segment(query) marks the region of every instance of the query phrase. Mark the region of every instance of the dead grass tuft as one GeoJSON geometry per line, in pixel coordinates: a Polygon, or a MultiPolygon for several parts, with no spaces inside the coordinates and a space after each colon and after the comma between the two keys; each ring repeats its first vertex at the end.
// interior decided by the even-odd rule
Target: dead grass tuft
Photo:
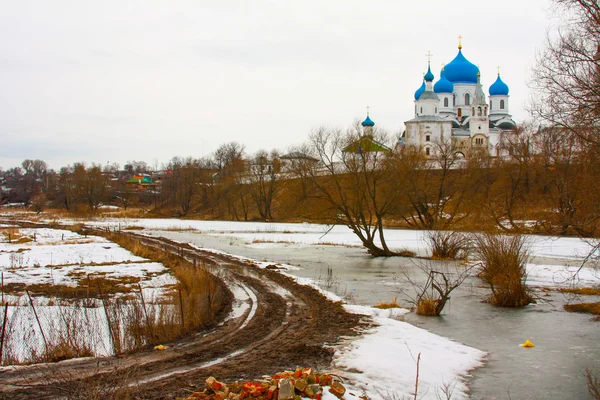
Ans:
{"type": "Polygon", "coordinates": [[[584,303],[568,304],[564,305],[565,310],[570,311],[568,312],[586,313],[600,316],[600,302],[593,303],[584,303]]]}
{"type": "Polygon", "coordinates": [[[449,231],[429,231],[424,235],[432,250],[432,259],[445,260],[450,260],[467,259],[472,249],[472,239],[468,235],[461,232],[449,231]]]}
{"type": "Polygon", "coordinates": [[[24,235],[18,227],[10,227],[6,228],[0,228],[0,234],[3,238],[3,241],[14,244],[21,244],[31,242],[34,240],[31,237],[24,235]]]}
{"type": "Polygon", "coordinates": [[[416,253],[412,251],[404,249],[402,249],[397,252],[398,253],[394,253],[401,257],[415,257],[416,255],[416,253]]]}
{"type": "Polygon", "coordinates": [[[381,309],[402,308],[402,307],[397,301],[397,296],[395,296],[392,301],[387,303],[383,302],[382,302],[372,307],[376,308],[381,309]]]}
{"type": "Polygon", "coordinates": [[[475,253],[481,265],[481,270],[478,275],[482,279],[491,287],[492,294],[487,300],[494,305],[504,307],[522,307],[534,301],[526,284],[526,272],[525,267],[529,256],[524,237],[519,235],[508,236],[502,235],[482,234],[475,237],[476,248],[475,253]]]}
{"type": "Polygon", "coordinates": [[[588,287],[586,288],[563,288],[559,289],[560,292],[578,295],[599,296],[600,296],[600,288],[596,288],[588,287]]]}
{"type": "Polygon", "coordinates": [[[418,301],[417,305],[416,314],[426,316],[435,316],[439,315],[439,299],[435,299],[428,297],[423,297],[418,301]]]}

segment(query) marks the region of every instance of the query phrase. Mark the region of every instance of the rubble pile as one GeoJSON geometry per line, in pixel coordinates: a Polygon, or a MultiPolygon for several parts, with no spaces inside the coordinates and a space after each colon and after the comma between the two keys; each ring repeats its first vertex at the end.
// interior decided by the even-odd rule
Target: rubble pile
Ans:
{"type": "Polygon", "coordinates": [[[206,389],[201,392],[195,392],[184,399],[191,400],[197,399],[208,400],[296,400],[307,398],[321,400],[324,390],[328,391],[340,399],[344,398],[346,390],[340,379],[330,374],[318,373],[309,368],[275,374],[262,381],[235,382],[228,385],[218,381],[213,377],[206,379],[206,389]]]}

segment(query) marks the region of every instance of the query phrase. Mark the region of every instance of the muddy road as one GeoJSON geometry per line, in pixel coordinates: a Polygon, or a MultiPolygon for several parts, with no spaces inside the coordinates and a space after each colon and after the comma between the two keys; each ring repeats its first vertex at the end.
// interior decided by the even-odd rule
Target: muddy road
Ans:
{"type": "Polygon", "coordinates": [[[193,264],[202,265],[225,282],[231,293],[231,303],[239,312],[224,313],[215,326],[173,343],[164,343],[170,347],[164,351],[151,350],[117,357],[80,359],[51,363],[0,369],[0,399],[31,399],[111,397],[119,393],[131,393],[133,398],[156,399],[182,397],[198,388],[203,388],[205,379],[213,375],[224,381],[251,379],[302,366],[325,369],[329,366],[333,355],[332,345],[338,343],[342,338],[360,333],[367,323],[359,316],[345,312],[340,304],[332,303],[311,287],[300,285],[275,270],[258,268],[254,263],[199,249],[164,238],[154,238],[131,234],[150,246],[161,247],[184,257],[193,264]]]}

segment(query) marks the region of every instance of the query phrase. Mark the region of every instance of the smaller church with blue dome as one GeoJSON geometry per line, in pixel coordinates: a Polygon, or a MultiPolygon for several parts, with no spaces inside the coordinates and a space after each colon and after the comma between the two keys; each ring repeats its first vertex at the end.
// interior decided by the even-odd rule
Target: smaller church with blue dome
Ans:
{"type": "Polygon", "coordinates": [[[450,144],[455,154],[459,157],[467,158],[476,151],[486,151],[493,156],[500,155],[500,141],[503,132],[516,130],[516,125],[509,111],[509,86],[501,80],[499,71],[496,80],[489,88],[487,101],[481,83],[481,75],[478,67],[469,61],[462,53],[462,45],[459,41],[458,52],[455,58],[441,69],[438,80],[434,83],[435,77],[431,70],[430,61],[422,83],[414,95],[414,117],[405,122],[406,129],[402,136],[404,144],[419,149],[429,156],[435,156],[441,149],[440,144],[450,144]]]}

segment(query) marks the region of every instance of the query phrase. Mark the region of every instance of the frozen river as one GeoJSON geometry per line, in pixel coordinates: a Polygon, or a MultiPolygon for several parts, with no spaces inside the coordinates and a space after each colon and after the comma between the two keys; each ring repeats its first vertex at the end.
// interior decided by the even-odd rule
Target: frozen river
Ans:
{"type": "MultiPolygon", "coordinates": [[[[454,292],[441,317],[419,317],[412,313],[405,316],[405,321],[489,353],[484,367],[474,371],[469,383],[472,399],[589,399],[584,376],[587,367],[600,372],[600,323],[590,321],[590,316],[565,312],[563,306],[567,300],[563,295],[553,291],[547,297],[541,292],[542,302],[520,309],[501,309],[482,303],[488,293],[477,278],[472,278],[454,292]],[[517,346],[528,338],[537,346],[531,350],[517,346]]],[[[298,276],[324,280],[328,268],[332,268],[335,284],[329,289],[359,305],[371,305],[392,300],[397,295],[401,304],[408,304],[402,290],[410,293],[411,287],[405,280],[405,272],[416,277],[420,271],[413,260],[402,258],[372,258],[362,249],[337,246],[296,246],[279,243],[251,244],[243,238],[208,235],[192,232],[155,231],[154,234],[259,260],[296,265],[301,269],[289,272],[298,276]]]]}

